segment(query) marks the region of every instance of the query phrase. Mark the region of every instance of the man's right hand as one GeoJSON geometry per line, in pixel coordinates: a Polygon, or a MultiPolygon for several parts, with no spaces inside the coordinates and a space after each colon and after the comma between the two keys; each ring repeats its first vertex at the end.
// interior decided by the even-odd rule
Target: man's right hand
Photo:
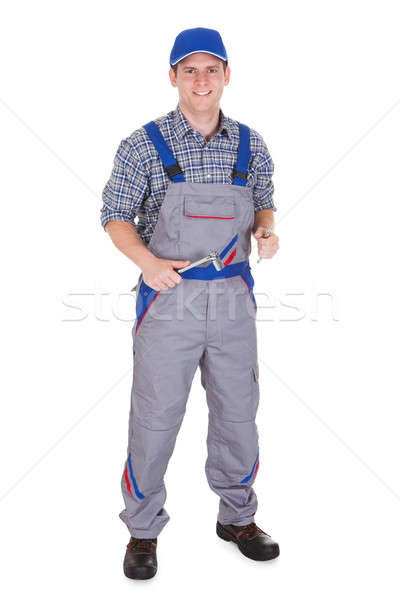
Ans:
{"type": "Polygon", "coordinates": [[[162,259],[161,258],[153,257],[142,270],[143,272],[143,280],[148,286],[157,291],[166,290],[173,287],[182,281],[182,277],[175,270],[189,265],[190,261],[162,259]]]}

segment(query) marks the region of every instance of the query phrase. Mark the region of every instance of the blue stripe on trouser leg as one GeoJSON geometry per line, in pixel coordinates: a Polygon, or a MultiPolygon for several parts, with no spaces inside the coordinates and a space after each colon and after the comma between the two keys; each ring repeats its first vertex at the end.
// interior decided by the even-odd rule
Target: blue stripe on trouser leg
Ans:
{"type": "Polygon", "coordinates": [[[128,460],[129,471],[131,479],[131,480],[133,484],[136,495],[139,499],[142,499],[146,497],[139,491],[135,477],[134,478],[132,463],[131,459],[131,455],[129,453],[128,460]]]}
{"type": "Polygon", "coordinates": [[[252,479],[254,473],[254,475],[255,475],[258,469],[259,461],[259,455],[257,455],[257,457],[255,461],[251,470],[250,474],[241,481],[241,483],[246,483],[252,479]]]}

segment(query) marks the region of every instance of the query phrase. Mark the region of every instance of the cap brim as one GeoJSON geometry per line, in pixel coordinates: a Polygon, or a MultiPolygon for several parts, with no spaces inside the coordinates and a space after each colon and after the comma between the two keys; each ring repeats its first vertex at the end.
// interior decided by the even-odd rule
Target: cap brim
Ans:
{"type": "Polygon", "coordinates": [[[210,54],[217,57],[226,62],[228,63],[227,58],[215,53],[208,50],[202,50],[198,49],[200,50],[195,50],[186,54],[182,56],[172,63],[169,65],[173,66],[188,56],[189,56],[196,53],[205,53],[210,54]]]}

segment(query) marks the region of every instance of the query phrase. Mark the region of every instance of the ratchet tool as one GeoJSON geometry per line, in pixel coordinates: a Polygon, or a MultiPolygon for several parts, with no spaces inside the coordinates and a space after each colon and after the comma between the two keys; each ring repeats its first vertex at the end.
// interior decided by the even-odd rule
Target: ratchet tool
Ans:
{"type": "Polygon", "coordinates": [[[217,271],[221,271],[225,266],[220,258],[219,253],[215,251],[211,251],[209,255],[192,263],[185,267],[178,269],[177,272],[180,273],[184,272],[192,268],[200,265],[206,262],[211,261],[217,271]]]}

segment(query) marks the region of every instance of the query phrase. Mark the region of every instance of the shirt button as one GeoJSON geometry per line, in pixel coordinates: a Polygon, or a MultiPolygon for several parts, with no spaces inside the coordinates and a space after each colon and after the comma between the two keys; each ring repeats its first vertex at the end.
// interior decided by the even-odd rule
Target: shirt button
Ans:
{"type": "Polygon", "coordinates": [[[209,178],[211,177],[211,174],[209,173],[207,173],[206,177],[209,178]]]}

